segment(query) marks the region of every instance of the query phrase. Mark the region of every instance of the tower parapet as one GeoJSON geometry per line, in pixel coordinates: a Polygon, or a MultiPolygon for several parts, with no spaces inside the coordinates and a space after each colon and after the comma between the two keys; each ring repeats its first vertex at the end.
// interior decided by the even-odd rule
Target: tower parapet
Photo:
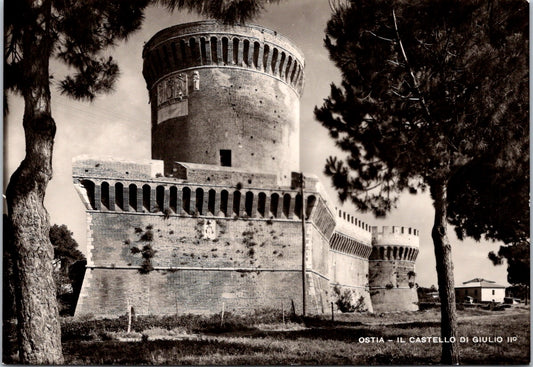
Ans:
{"type": "Polygon", "coordinates": [[[143,52],[143,74],[146,80],[152,111],[152,158],[165,161],[165,175],[172,174],[171,170],[175,161],[234,167],[256,171],[277,173],[280,184],[290,184],[290,171],[299,171],[299,101],[304,79],[304,60],[301,52],[286,38],[273,31],[257,26],[229,26],[213,21],[203,21],[170,27],[159,32],[145,45],[143,52]]]}
{"type": "Polygon", "coordinates": [[[371,230],[372,232],[372,239],[373,251],[371,257],[372,260],[390,260],[415,261],[418,253],[419,241],[419,231],[416,229],[408,227],[390,226],[385,226],[381,227],[373,226],[371,230]]]}
{"type": "Polygon", "coordinates": [[[378,227],[374,226],[372,230],[372,251],[369,261],[369,277],[370,293],[373,305],[375,311],[409,311],[418,309],[417,304],[418,300],[415,285],[416,276],[415,269],[415,262],[419,249],[419,233],[417,229],[407,227],[389,226],[378,227]]]}

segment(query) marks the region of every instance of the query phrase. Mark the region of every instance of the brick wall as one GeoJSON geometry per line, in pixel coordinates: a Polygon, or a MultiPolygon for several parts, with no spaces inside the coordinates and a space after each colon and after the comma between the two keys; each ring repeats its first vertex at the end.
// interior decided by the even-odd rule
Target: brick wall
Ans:
{"type": "Polygon", "coordinates": [[[398,260],[394,261],[370,260],[369,273],[370,293],[375,311],[402,311],[419,310],[417,305],[418,299],[415,285],[416,277],[414,273],[414,262],[398,260]]]}
{"type": "MultiPolygon", "coordinates": [[[[353,302],[357,303],[362,296],[364,300],[364,306],[368,311],[372,311],[373,307],[368,286],[369,280],[368,278],[369,264],[367,259],[348,254],[332,251],[330,256],[331,258],[331,269],[330,273],[332,286],[336,286],[343,291],[346,289],[350,290],[353,294],[353,302]]],[[[332,301],[335,301],[334,294],[332,301]]]]}
{"type": "MultiPolygon", "coordinates": [[[[170,119],[152,126],[152,157],[167,162],[179,161],[215,165],[221,165],[220,150],[231,150],[231,167],[281,174],[280,180],[286,184],[290,183],[290,171],[299,171],[299,97],[291,87],[267,75],[243,69],[223,69],[214,67],[198,69],[201,82],[200,90],[191,92],[188,98],[188,115],[170,119]]],[[[156,102],[154,93],[151,98],[152,104],[156,102]]]]}
{"type": "Polygon", "coordinates": [[[117,315],[123,314],[128,301],[134,306],[138,313],[152,313],[163,314],[174,313],[177,306],[179,312],[218,312],[223,301],[228,308],[242,311],[271,306],[281,308],[281,301],[290,303],[291,298],[301,310],[301,297],[296,290],[301,288],[301,223],[297,221],[275,221],[243,219],[192,217],[172,217],[165,219],[163,215],[126,213],[92,212],[91,217],[92,247],[89,257],[94,268],[88,270],[76,314],[117,315]],[[142,249],[148,243],[156,252],[151,261],[156,270],[146,275],[139,274],[138,268],[143,262],[141,253],[132,253],[132,248],[142,249]],[[144,241],[148,233],[152,233],[152,241],[144,241]]]}
{"type": "Polygon", "coordinates": [[[294,302],[297,313],[301,313],[301,298],[295,290],[301,283],[301,274],[297,272],[244,272],[209,270],[182,270],[172,271],[156,270],[143,276],[133,269],[94,269],[87,271],[92,273],[89,279],[91,289],[88,296],[80,300],[76,315],[92,314],[99,317],[115,317],[126,313],[128,305],[133,307],[136,314],[144,315],[151,314],[163,315],[196,313],[197,314],[208,314],[220,312],[223,306],[227,312],[246,313],[261,309],[275,308],[289,312],[294,302]]]}

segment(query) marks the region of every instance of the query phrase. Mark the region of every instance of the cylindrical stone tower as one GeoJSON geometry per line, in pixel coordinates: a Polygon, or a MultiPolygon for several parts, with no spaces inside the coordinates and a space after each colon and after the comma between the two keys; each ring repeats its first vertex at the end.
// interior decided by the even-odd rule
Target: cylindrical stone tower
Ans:
{"type": "Polygon", "coordinates": [[[165,164],[165,173],[169,174],[174,161],[236,167],[243,170],[278,173],[280,182],[290,182],[290,171],[299,171],[299,100],[303,85],[304,60],[302,54],[289,40],[273,31],[259,26],[231,26],[212,21],[202,21],[174,26],[160,31],[147,42],[143,51],[143,72],[148,88],[152,114],[152,158],[163,160],[165,164]]]}
{"type": "Polygon", "coordinates": [[[372,226],[372,239],[373,249],[369,259],[369,283],[374,312],[405,311],[411,311],[418,310],[418,298],[415,284],[416,279],[415,264],[419,249],[419,233],[416,229],[392,226],[392,227],[385,226],[381,228],[372,226]]]}

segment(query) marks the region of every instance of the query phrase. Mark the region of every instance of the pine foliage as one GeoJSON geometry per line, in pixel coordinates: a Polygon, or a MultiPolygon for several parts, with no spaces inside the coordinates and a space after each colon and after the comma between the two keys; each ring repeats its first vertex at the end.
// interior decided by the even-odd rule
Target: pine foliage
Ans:
{"type": "Polygon", "coordinates": [[[181,9],[185,9],[195,12],[208,18],[213,18],[229,24],[244,23],[256,17],[265,9],[265,5],[279,2],[279,0],[211,0],[207,1],[189,0],[156,0],[156,2],[166,7],[170,10],[181,9]]]}
{"type": "Polygon", "coordinates": [[[127,38],[131,33],[140,28],[144,17],[144,10],[150,0],[113,1],[103,0],[82,1],[66,0],[52,0],[46,12],[40,14],[26,1],[7,1],[5,8],[5,46],[4,67],[6,78],[5,89],[22,92],[28,85],[22,74],[23,57],[22,46],[25,36],[34,36],[40,33],[39,37],[46,38],[51,55],[39,55],[43,58],[55,58],[66,64],[72,72],[56,84],[62,93],[80,100],[93,100],[97,94],[111,91],[118,74],[118,67],[112,57],[103,54],[106,49],[127,38]],[[40,21],[47,24],[43,27],[31,27],[34,22],[37,26],[40,21]]]}
{"type": "MultiPolygon", "coordinates": [[[[507,206],[521,205],[521,215],[526,204],[529,159],[528,154],[528,5],[526,1],[430,0],[415,1],[357,0],[339,8],[328,23],[325,42],[331,58],[342,72],[342,84],[331,86],[331,94],[315,112],[317,119],[328,129],[337,146],[349,154],[345,159],[329,158],[325,173],[331,177],[341,200],[350,199],[362,209],[382,216],[393,207],[401,191],[407,189],[413,193],[437,182],[450,182],[452,197],[456,204],[449,215],[453,223],[459,225],[459,233],[479,238],[482,233],[491,232],[488,226],[473,229],[481,221],[469,222],[468,211],[476,202],[472,192],[467,189],[475,186],[479,191],[488,190],[487,181],[515,192],[507,206]]],[[[484,204],[476,208],[480,213],[497,209],[484,204]]],[[[487,193],[478,192],[477,198],[492,199],[487,193]]],[[[491,202],[505,203],[502,198],[491,202]]]]}

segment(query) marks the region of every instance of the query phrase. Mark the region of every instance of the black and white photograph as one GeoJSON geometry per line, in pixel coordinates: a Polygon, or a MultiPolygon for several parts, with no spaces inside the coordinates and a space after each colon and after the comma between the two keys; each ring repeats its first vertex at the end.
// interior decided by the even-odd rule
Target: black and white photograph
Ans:
{"type": "Polygon", "coordinates": [[[3,177],[3,292],[2,363],[14,365],[530,365],[530,230],[529,1],[523,0],[8,0],[3,3],[4,20],[3,177]]]}

